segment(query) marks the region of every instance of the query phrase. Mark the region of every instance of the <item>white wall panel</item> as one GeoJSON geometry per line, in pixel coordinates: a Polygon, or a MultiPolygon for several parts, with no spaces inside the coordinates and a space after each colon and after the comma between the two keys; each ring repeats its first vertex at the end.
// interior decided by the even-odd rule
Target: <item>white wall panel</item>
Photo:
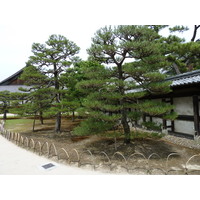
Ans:
{"type": "Polygon", "coordinates": [[[175,126],[175,132],[185,133],[190,135],[194,135],[194,122],[185,121],[179,120],[175,120],[174,124],[175,126]]]}
{"type": "Polygon", "coordinates": [[[175,107],[174,111],[178,113],[178,115],[193,115],[193,102],[192,97],[182,97],[178,98],[174,98],[173,100],[175,107]]]}

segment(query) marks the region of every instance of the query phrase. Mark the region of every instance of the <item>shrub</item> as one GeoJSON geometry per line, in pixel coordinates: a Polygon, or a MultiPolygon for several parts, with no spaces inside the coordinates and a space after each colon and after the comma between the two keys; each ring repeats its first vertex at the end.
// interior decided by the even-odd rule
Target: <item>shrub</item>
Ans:
{"type": "Polygon", "coordinates": [[[86,120],[81,122],[80,126],[79,126],[75,128],[74,127],[73,133],[74,131],[75,135],[91,135],[101,133],[111,129],[113,126],[113,124],[111,122],[97,121],[94,119],[88,118],[90,119],[86,119],[86,120]]]}
{"type": "Polygon", "coordinates": [[[161,131],[162,130],[161,126],[163,125],[157,123],[148,121],[149,122],[144,122],[141,124],[147,128],[147,129],[157,131],[161,131]]]}

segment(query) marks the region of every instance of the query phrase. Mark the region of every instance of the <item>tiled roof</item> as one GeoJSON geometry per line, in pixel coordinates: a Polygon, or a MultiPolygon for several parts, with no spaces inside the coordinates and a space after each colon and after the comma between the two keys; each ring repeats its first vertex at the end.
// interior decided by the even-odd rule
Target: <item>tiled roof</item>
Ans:
{"type": "MultiPolygon", "coordinates": [[[[196,84],[200,84],[200,70],[196,70],[194,71],[185,73],[173,76],[165,79],[167,81],[172,81],[171,85],[172,89],[174,87],[190,85],[196,84]]],[[[144,89],[140,88],[136,88],[138,89],[133,89],[126,92],[128,93],[144,91],[144,89]]]]}
{"type": "Polygon", "coordinates": [[[169,80],[172,81],[171,87],[182,86],[187,85],[200,83],[200,70],[196,70],[194,71],[181,74],[171,77],[170,77],[165,80],[169,80]]]}

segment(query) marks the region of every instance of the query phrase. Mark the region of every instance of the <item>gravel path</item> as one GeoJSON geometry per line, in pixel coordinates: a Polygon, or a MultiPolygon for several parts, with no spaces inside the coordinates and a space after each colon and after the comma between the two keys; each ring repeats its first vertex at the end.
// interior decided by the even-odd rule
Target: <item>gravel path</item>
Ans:
{"type": "Polygon", "coordinates": [[[174,144],[179,145],[193,149],[200,149],[200,138],[196,138],[195,140],[181,137],[179,137],[171,135],[167,135],[162,138],[162,139],[166,141],[170,142],[174,144]]]}

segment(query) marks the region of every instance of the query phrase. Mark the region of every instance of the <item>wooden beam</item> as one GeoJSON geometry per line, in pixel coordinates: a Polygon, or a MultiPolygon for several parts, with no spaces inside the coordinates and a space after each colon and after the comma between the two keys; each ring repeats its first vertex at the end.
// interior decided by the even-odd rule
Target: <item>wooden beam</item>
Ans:
{"type": "Polygon", "coordinates": [[[199,102],[198,97],[199,96],[195,95],[193,97],[193,104],[194,118],[194,123],[195,135],[200,135],[200,131],[199,120],[199,102]]]}
{"type": "MultiPolygon", "coordinates": [[[[167,120],[163,119],[162,118],[163,128],[163,129],[167,129],[167,120]]],[[[162,98],[162,102],[166,102],[166,99],[164,98],[162,98]]]]}
{"type": "Polygon", "coordinates": [[[142,118],[143,116],[143,122],[146,122],[146,114],[143,114],[142,118]]]}
{"type": "Polygon", "coordinates": [[[163,120],[163,129],[166,129],[167,127],[167,122],[164,118],[163,120]]]}
{"type": "Polygon", "coordinates": [[[194,116],[192,115],[178,115],[178,118],[177,116],[176,120],[189,121],[193,121],[194,123],[194,116]]]}
{"type": "MultiPolygon", "coordinates": [[[[175,130],[175,125],[174,120],[171,120],[171,131],[174,132],[175,130]]],[[[171,97],[170,100],[171,101],[170,104],[173,105],[174,105],[173,97],[171,97]]],[[[174,109],[172,109],[171,112],[174,112],[174,109]]]]}

